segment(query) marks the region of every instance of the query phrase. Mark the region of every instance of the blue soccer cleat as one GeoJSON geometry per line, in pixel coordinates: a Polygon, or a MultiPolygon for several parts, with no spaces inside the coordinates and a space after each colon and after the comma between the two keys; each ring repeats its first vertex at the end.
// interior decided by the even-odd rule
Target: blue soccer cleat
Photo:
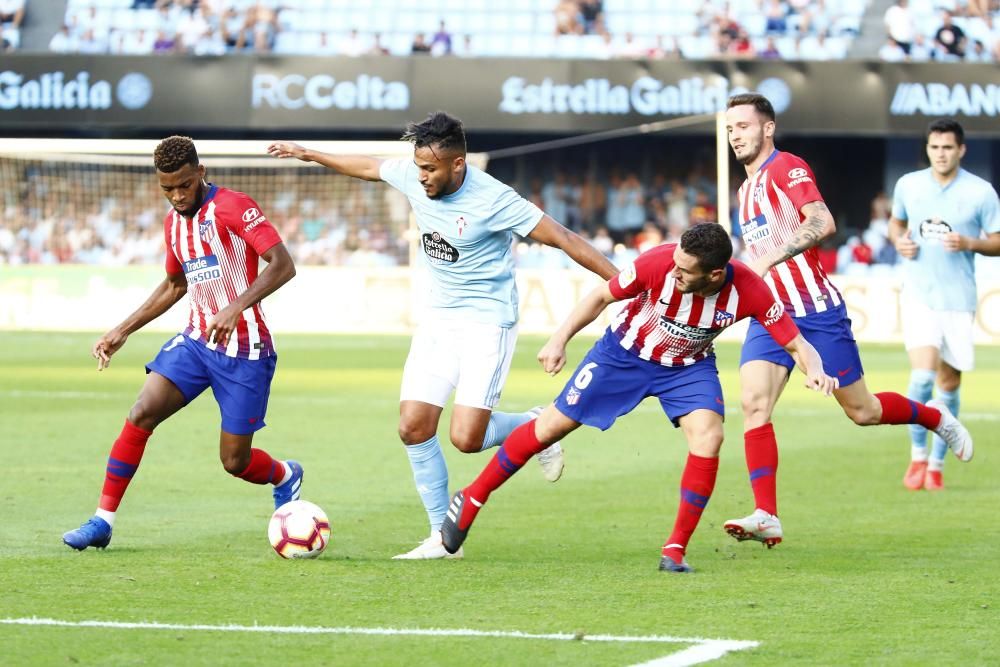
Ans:
{"type": "Polygon", "coordinates": [[[274,487],[273,492],[275,510],[287,503],[300,498],[303,473],[303,468],[297,461],[291,460],[286,461],[292,473],[290,478],[283,483],[274,487]]]}
{"type": "Polygon", "coordinates": [[[689,573],[694,571],[684,558],[678,563],[668,556],[662,556],[658,570],[676,573],[689,573]]]}
{"type": "Polygon", "coordinates": [[[81,551],[89,547],[93,547],[101,549],[107,547],[111,540],[112,534],[112,526],[102,518],[94,516],[77,529],[69,531],[63,534],[63,542],[72,548],[81,551]]]}

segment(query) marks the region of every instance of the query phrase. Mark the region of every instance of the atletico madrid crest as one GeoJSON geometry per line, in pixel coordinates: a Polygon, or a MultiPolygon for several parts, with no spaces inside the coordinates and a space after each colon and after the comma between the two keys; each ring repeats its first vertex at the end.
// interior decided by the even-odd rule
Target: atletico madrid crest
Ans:
{"type": "Polygon", "coordinates": [[[214,220],[207,219],[200,223],[199,224],[199,235],[202,241],[209,244],[215,237],[215,229],[214,220]]]}

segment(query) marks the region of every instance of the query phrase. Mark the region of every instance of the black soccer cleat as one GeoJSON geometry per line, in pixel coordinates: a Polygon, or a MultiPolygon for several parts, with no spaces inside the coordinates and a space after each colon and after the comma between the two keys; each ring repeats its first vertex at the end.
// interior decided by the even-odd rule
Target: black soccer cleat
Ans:
{"type": "Polygon", "coordinates": [[[446,551],[450,554],[454,554],[459,551],[467,536],[471,523],[463,530],[459,528],[459,522],[466,499],[463,491],[459,491],[453,496],[441,528],[442,543],[446,551]]]}

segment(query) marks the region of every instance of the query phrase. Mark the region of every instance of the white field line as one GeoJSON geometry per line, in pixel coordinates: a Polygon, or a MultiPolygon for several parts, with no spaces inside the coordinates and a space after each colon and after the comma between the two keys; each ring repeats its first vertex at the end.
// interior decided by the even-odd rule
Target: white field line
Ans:
{"type": "Polygon", "coordinates": [[[153,622],[122,622],[93,620],[75,621],[31,617],[27,618],[1,618],[0,625],[12,625],[116,629],[121,630],[162,630],[285,634],[344,635],[490,638],[598,642],[696,644],[692,647],[641,664],[642,667],[682,667],[699,664],[720,658],[730,652],[758,647],[759,642],[654,635],[646,636],[585,635],[561,633],[538,634],[515,631],[490,631],[466,629],[373,628],[351,627],[236,625],[178,624],[153,622]]]}

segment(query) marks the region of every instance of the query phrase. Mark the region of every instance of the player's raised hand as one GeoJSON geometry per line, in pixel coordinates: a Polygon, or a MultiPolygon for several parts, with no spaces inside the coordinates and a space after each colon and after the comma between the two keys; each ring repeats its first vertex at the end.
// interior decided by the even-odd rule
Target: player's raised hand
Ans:
{"type": "Polygon", "coordinates": [[[808,388],[821,393],[825,396],[830,396],[835,389],[839,388],[839,380],[835,377],[829,376],[820,369],[817,373],[807,374],[805,386],[808,388]]]}
{"type": "Polygon", "coordinates": [[[269,145],[267,151],[270,156],[278,158],[293,158],[302,159],[306,152],[304,148],[296,143],[288,141],[276,141],[269,145]]]}
{"type": "Polygon", "coordinates": [[[566,361],[565,352],[565,344],[549,339],[537,355],[537,359],[541,364],[545,372],[554,376],[564,367],[566,361]]]}
{"type": "Polygon", "coordinates": [[[912,259],[916,257],[919,251],[919,247],[915,241],[911,238],[911,230],[907,229],[903,234],[897,237],[894,245],[898,253],[905,258],[912,259]]]}
{"type": "Polygon", "coordinates": [[[110,365],[111,356],[121,348],[126,341],[128,336],[115,328],[105,334],[95,342],[92,348],[92,356],[98,361],[97,370],[101,371],[110,365]]]}
{"type": "Polygon", "coordinates": [[[224,347],[228,345],[230,337],[235,330],[241,316],[241,312],[231,304],[218,312],[207,322],[206,331],[208,342],[214,342],[224,347]]]}

